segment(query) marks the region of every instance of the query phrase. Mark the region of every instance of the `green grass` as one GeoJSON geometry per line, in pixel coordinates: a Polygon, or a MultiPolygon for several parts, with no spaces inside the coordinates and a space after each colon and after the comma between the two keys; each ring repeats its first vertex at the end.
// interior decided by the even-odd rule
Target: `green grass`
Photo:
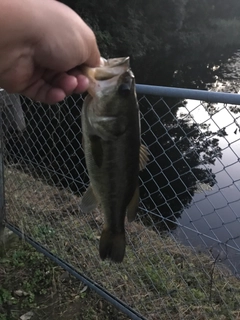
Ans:
{"type": "Polygon", "coordinates": [[[65,271],[38,252],[31,246],[21,240],[16,236],[11,236],[11,242],[7,242],[6,246],[2,247],[2,253],[0,259],[0,320],[19,320],[21,316],[30,311],[34,312],[31,320],[43,319],[62,320],[75,320],[84,319],[88,320],[105,319],[119,319],[124,320],[129,319],[103,300],[93,292],[88,289],[80,282],[71,276],[65,271]]]}
{"type": "MultiPolygon", "coordinates": [[[[9,221],[18,226],[24,234],[28,234],[41,244],[72,265],[78,270],[105,288],[113,295],[122,300],[150,320],[166,320],[170,319],[179,320],[240,320],[240,280],[234,276],[225,266],[205,253],[195,251],[178,243],[172,238],[167,235],[159,234],[144,226],[141,222],[126,223],[127,241],[126,255],[122,264],[115,264],[108,261],[101,261],[98,254],[99,237],[102,229],[103,219],[99,211],[86,215],[82,214],[79,209],[79,198],[65,190],[60,190],[47,184],[24,173],[12,169],[6,172],[6,187],[7,213],[9,221]]],[[[74,319],[72,314],[81,314],[75,319],[128,319],[90,291],[82,292],[82,284],[75,279],[67,280],[66,284],[61,281],[61,276],[65,272],[37,253],[33,249],[23,243],[18,249],[8,251],[5,260],[5,272],[1,275],[6,279],[2,288],[2,298],[5,306],[13,291],[20,289],[32,294],[23,298],[13,297],[19,307],[19,300],[23,299],[28,306],[24,311],[31,309],[38,310],[39,299],[46,297],[43,309],[53,312],[52,319],[57,315],[56,319],[74,319]],[[83,309],[72,312],[71,307],[76,305],[83,309]]]]}

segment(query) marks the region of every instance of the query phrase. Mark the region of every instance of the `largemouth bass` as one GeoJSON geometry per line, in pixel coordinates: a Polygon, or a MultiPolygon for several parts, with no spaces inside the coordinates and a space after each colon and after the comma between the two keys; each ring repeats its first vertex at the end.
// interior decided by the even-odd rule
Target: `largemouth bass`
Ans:
{"type": "Polygon", "coordinates": [[[144,168],[147,161],[147,148],[140,145],[140,126],[139,111],[135,88],[135,81],[134,76],[129,66],[129,58],[118,58],[116,59],[102,60],[102,66],[95,68],[85,68],[83,72],[88,77],[90,82],[89,93],[84,102],[82,112],[82,122],[83,142],[87,169],[89,174],[90,184],[82,199],[81,206],[82,211],[86,213],[89,212],[101,204],[101,210],[104,214],[104,224],[102,233],[100,239],[99,252],[102,260],[109,258],[113,261],[120,262],[124,259],[126,242],[124,223],[126,214],[129,221],[133,221],[136,215],[139,202],[139,192],[138,181],[139,169],[144,168]]]}

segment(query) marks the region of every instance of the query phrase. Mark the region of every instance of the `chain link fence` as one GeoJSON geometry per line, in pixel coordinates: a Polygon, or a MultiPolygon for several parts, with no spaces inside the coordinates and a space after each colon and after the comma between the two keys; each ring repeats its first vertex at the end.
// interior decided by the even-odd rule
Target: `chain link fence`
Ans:
{"type": "Polygon", "coordinates": [[[6,226],[25,237],[68,270],[74,270],[74,274],[133,319],[199,319],[240,319],[240,211],[240,166],[239,162],[240,148],[240,100],[238,95],[159,87],[137,86],[141,114],[142,140],[149,150],[150,159],[145,170],[140,173],[140,190],[141,200],[137,219],[132,223],[126,223],[127,239],[126,255],[121,265],[99,260],[98,246],[103,222],[102,213],[98,209],[89,214],[83,214],[79,208],[80,199],[88,184],[88,179],[82,147],[81,120],[82,97],[75,95],[54,106],[43,105],[16,95],[7,95],[1,91],[0,102],[3,118],[4,166],[6,226]]]}

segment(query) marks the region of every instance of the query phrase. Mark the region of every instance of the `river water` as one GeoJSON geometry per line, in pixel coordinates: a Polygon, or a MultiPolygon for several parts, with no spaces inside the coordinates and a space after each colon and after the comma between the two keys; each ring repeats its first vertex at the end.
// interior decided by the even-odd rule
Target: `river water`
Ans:
{"type": "MultiPolygon", "coordinates": [[[[212,254],[214,258],[227,264],[236,274],[240,274],[240,164],[239,160],[240,156],[240,106],[201,103],[201,101],[187,100],[183,106],[178,109],[176,114],[178,119],[188,118],[190,122],[195,122],[201,125],[202,132],[207,131],[212,133],[211,137],[217,140],[218,148],[218,152],[207,166],[208,170],[213,173],[215,181],[211,187],[208,183],[199,184],[198,190],[194,193],[191,203],[187,208],[185,207],[177,221],[178,227],[171,233],[183,244],[202,249],[209,250],[212,254]]],[[[215,65],[211,66],[214,81],[206,84],[209,90],[216,91],[231,92],[240,93],[240,49],[223,64],[215,65]]]]}

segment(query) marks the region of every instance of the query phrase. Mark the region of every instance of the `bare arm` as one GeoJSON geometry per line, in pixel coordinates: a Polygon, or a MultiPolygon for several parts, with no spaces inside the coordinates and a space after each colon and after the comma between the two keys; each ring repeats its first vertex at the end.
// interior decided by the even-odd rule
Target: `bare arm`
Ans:
{"type": "Polygon", "coordinates": [[[75,92],[82,92],[86,90],[88,86],[88,81],[76,67],[85,64],[92,66],[97,66],[100,61],[100,56],[94,35],[92,31],[75,12],[63,4],[53,0],[0,0],[0,86],[10,92],[21,93],[29,97],[43,102],[52,103],[62,100],[65,96],[75,92]]]}

